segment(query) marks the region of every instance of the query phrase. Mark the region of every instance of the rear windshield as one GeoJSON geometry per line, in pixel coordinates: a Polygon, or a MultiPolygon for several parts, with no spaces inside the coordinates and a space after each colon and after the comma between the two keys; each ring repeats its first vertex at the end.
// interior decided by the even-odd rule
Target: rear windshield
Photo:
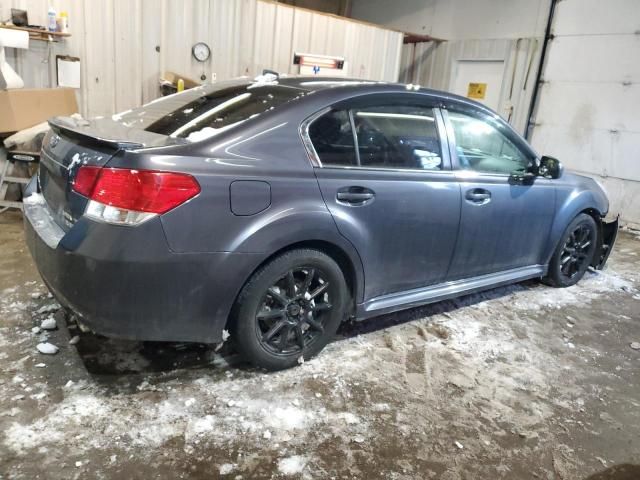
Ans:
{"type": "Polygon", "coordinates": [[[186,91],[180,94],[159,99],[135,110],[118,115],[114,119],[128,126],[159,134],[196,141],[211,137],[246,120],[304,95],[308,91],[293,87],[271,84],[225,82],[218,84],[186,91]]]}

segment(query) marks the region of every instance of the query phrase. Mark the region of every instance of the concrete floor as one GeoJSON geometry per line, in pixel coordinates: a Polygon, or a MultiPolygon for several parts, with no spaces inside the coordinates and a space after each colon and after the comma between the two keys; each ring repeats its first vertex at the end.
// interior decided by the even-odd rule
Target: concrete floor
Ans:
{"type": "Polygon", "coordinates": [[[343,327],[338,338],[317,358],[289,371],[269,374],[247,368],[225,347],[220,353],[206,345],[148,344],[108,340],[67,328],[64,315],[48,296],[23,244],[20,214],[4,213],[0,223],[0,478],[36,479],[103,478],[285,478],[492,479],[640,479],[640,353],[629,345],[640,340],[640,238],[622,232],[607,271],[589,274],[579,285],[560,291],[532,281],[343,327]],[[61,351],[48,357],[35,351],[42,335],[30,330],[52,315],[60,327],[47,336],[61,351]],[[81,335],[78,345],[69,345],[69,337],[81,335]]]}

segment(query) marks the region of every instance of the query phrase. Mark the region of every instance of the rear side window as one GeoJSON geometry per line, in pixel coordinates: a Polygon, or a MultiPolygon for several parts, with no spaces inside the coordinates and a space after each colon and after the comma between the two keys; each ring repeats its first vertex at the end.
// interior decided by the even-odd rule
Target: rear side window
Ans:
{"type": "Polygon", "coordinates": [[[345,110],[330,111],[316,120],[309,126],[309,136],[319,158],[323,165],[330,166],[357,166],[357,161],[355,153],[355,146],[354,139],[348,112],[345,110]]]}
{"type": "Polygon", "coordinates": [[[439,139],[433,109],[409,106],[383,106],[356,110],[352,111],[357,135],[360,165],[364,167],[377,167],[401,169],[441,170],[443,165],[439,139]]]}
{"type": "Polygon", "coordinates": [[[323,166],[356,166],[372,168],[439,170],[443,168],[441,149],[433,108],[404,105],[395,105],[331,111],[314,121],[309,128],[309,137],[323,166]],[[353,126],[355,130],[355,142],[353,126]]]}

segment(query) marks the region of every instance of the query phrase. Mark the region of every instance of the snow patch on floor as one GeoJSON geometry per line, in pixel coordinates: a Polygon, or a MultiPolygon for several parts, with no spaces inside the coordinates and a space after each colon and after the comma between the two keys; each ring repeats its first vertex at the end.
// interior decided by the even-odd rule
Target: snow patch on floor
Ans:
{"type": "Polygon", "coordinates": [[[297,455],[292,456],[284,458],[279,460],[278,465],[278,470],[281,474],[286,475],[295,475],[301,473],[306,465],[308,460],[305,456],[297,455]]]}
{"type": "Polygon", "coordinates": [[[205,442],[228,444],[243,436],[257,443],[264,442],[264,431],[269,431],[275,442],[288,442],[317,428],[348,437],[353,433],[349,431],[353,424],[361,432],[367,425],[349,412],[328,410],[312,392],[306,393],[303,398],[290,397],[288,386],[306,378],[313,379],[314,372],[334,370],[344,359],[334,346],[334,356],[318,361],[313,360],[296,369],[267,376],[259,372],[248,374],[243,379],[204,375],[185,385],[179,379],[157,386],[153,392],[141,391],[135,394],[106,395],[102,389],[91,385],[70,382],[62,402],[49,409],[42,417],[30,424],[15,424],[5,436],[4,445],[19,455],[30,449],[44,447],[62,437],[80,452],[113,445],[132,451],[141,448],[158,448],[173,438],[182,438],[187,446],[205,442]],[[90,440],[76,441],[77,436],[92,431],[90,440]],[[17,436],[22,436],[25,440],[16,443],[17,436]]]}

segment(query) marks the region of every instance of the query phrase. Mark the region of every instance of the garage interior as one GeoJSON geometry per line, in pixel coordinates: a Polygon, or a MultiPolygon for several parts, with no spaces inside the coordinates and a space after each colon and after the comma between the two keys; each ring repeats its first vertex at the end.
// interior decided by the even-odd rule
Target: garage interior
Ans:
{"type": "Polygon", "coordinates": [[[635,0],[305,0],[103,0],[0,0],[0,91],[0,281],[0,479],[53,478],[305,478],[625,480],[640,479],[640,119],[640,4],[635,0]],[[48,292],[24,243],[21,191],[36,168],[48,117],[73,114],[88,118],[116,116],[176,91],[241,76],[256,77],[266,70],[291,75],[303,74],[411,84],[450,92],[482,102],[511,124],[541,154],[560,158],[566,169],[596,179],[608,193],[611,215],[619,215],[621,229],[605,270],[589,270],[580,284],[557,290],[534,280],[344,325],[320,356],[289,370],[270,374],[245,366],[229,344],[155,343],[108,339],[80,329],[48,292]],[[43,341],[58,347],[50,356],[35,349],[43,341]],[[199,59],[195,46],[204,43],[209,52],[199,59]]]}

